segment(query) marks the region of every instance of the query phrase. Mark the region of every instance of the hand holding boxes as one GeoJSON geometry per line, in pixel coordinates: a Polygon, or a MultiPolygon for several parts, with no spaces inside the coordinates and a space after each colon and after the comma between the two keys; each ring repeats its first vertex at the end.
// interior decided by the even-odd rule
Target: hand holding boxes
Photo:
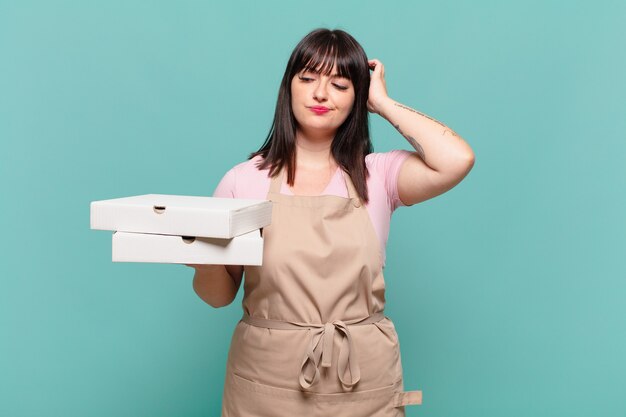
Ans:
{"type": "Polygon", "coordinates": [[[112,240],[112,261],[117,262],[146,262],[200,264],[246,265],[261,265],[263,256],[263,240],[260,230],[271,223],[271,202],[264,200],[238,199],[209,197],[148,194],[136,196],[91,202],[91,229],[115,231],[112,240]]]}

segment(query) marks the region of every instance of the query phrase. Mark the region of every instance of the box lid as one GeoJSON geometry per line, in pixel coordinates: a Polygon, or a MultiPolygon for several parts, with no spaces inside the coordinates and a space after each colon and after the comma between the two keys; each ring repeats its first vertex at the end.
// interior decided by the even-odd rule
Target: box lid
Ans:
{"type": "Polygon", "coordinates": [[[271,221],[271,202],[266,200],[224,198],[215,197],[157,194],[142,195],[95,201],[91,202],[90,209],[91,213],[90,222],[92,229],[132,232],[224,238],[231,238],[269,225],[271,221]]]}

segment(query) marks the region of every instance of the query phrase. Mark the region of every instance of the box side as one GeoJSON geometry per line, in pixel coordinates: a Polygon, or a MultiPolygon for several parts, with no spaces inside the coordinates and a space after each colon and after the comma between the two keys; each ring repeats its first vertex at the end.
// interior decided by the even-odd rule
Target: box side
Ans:
{"type": "Polygon", "coordinates": [[[93,201],[91,202],[90,203],[90,229],[97,229],[97,227],[95,227],[98,223],[98,219],[96,218],[97,214],[96,215],[97,207],[95,207],[97,202],[93,201]]]}
{"type": "Polygon", "coordinates": [[[250,236],[230,239],[198,238],[185,242],[181,236],[118,232],[113,235],[112,244],[112,261],[117,262],[182,263],[197,264],[246,265],[262,265],[263,241],[260,236],[256,237],[250,236]]]}
{"type": "Polygon", "coordinates": [[[231,232],[233,236],[239,236],[257,229],[263,228],[271,223],[272,206],[272,202],[266,200],[264,203],[254,207],[247,207],[232,213],[230,224],[231,232]]]}
{"type": "Polygon", "coordinates": [[[171,207],[155,205],[142,205],[124,204],[109,201],[107,202],[92,202],[91,207],[90,225],[92,229],[142,233],[196,236],[206,236],[226,238],[231,237],[229,221],[229,212],[225,211],[207,210],[192,208],[171,207]]]}

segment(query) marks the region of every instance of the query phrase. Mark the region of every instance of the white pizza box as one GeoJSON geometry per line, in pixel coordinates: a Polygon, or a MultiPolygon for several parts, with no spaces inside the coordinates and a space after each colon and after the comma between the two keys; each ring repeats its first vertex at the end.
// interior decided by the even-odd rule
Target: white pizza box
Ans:
{"type": "Polygon", "coordinates": [[[212,197],[169,195],[161,194],[147,194],[135,196],[90,202],[90,221],[91,229],[184,236],[230,238],[256,230],[268,225],[271,221],[272,202],[265,200],[224,198],[212,197]]]}
{"type": "Polygon", "coordinates": [[[112,262],[136,262],[233,265],[261,265],[263,256],[263,240],[259,229],[230,239],[151,234],[128,232],[114,232],[112,236],[112,262]]]}

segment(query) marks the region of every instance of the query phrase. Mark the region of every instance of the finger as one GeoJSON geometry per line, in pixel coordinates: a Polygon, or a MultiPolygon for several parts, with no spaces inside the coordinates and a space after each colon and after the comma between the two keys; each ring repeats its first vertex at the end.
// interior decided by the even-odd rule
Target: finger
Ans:
{"type": "Polygon", "coordinates": [[[376,65],[376,69],[380,75],[381,79],[385,77],[385,67],[382,62],[378,61],[378,62],[376,65]]]}
{"type": "Polygon", "coordinates": [[[378,59],[370,59],[372,60],[368,60],[370,67],[374,67],[374,71],[378,70],[381,75],[381,77],[384,77],[384,66],[380,60],[378,59]]]}
{"type": "Polygon", "coordinates": [[[375,76],[379,76],[381,72],[382,66],[383,65],[379,63],[381,62],[376,62],[372,64],[370,69],[374,72],[370,75],[375,76]]]}

